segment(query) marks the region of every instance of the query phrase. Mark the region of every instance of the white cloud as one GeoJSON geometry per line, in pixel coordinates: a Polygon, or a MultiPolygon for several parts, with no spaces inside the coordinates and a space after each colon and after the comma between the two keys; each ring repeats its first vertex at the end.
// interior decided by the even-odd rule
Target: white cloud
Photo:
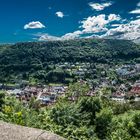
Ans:
{"type": "Polygon", "coordinates": [[[111,27],[117,27],[121,25],[122,24],[112,24],[111,27]]]}
{"type": "MultiPolygon", "coordinates": [[[[89,17],[86,19],[80,22],[82,25],[80,26],[81,30],[78,30],[71,33],[67,33],[64,35],[59,37],[55,36],[52,36],[48,34],[38,34],[39,40],[41,41],[58,40],[67,40],[72,39],[81,38],[81,35],[85,35],[92,34],[93,32],[92,38],[94,35],[94,37],[96,36],[97,38],[96,32],[97,34],[99,33],[103,33],[108,31],[108,26],[110,26],[110,23],[114,21],[118,21],[122,19],[121,18],[119,15],[111,14],[107,16],[108,15],[102,14],[101,15],[90,17],[89,17]]],[[[117,28],[119,26],[118,24],[117,28]]],[[[88,37],[90,37],[89,35],[88,37]]]]}
{"type": "Polygon", "coordinates": [[[122,19],[119,23],[115,22],[115,23],[112,21],[117,21],[121,19],[119,15],[114,16],[116,15],[111,14],[107,16],[103,14],[97,16],[89,17],[80,23],[82,23],[82,26],[79,26],[83,29],[82,30],[78,30],[71,33],[68,33],[64,35],[59,37],[55,36],[52,36],[48,34],[40,34],[36,35],[38,36],[40,41],[47,41],[62,40],[66,40],[73,39],[82,38],[82,35],[84,35],[86,39],[87,38],[96,37],[101,38],[105,38],[122,39],[137,41],[140,41],[140,19],[130,20],[132,21],[126,21],[125,23],[121,23],[122,19]],[[97,34],[100,33],[101,35],[97,34]]]}
{"type": "Polygon", "coordinates": [[[100,11],[104,10],[105,8],[111,6],[112,4],[112,2],[101,3],[100,5],[100,3],[96,3],[90,2],[89,4],[90,8],[91,6],[93,10],[100,11]]]}
{"type": "Polygon", "coordinates": [[[61,37],[63,40],[66,40],[79,38],[82,33],[83,32],[79,30],[72,33],[68,33],[61,37]]]}
{"type": "Polygon", "coordinates": [[[108,30],[107,27],[108,24],[114,21],[122,20],[121,19],[121,17],[119,15],[111,14],[107,16],[105,14],[101,14],[101,15],[90,17],[89,17],[86,19],[82,21],[81,20],[82,26],[79,27],[83,28],[83,33],[93,33],[104,32],[108,30]]]}
{"type": "Polygon", "coordinates": [[[136,9],[133,10],[128,13],[132,14],[140,14],[140,1],[137,5],[136,9]]]}
{"type": "Polygon", "coordinates": [[[120,39],[135,40],[140,38],[140,19],[136,19],[136,20],[131,21],[125,24],[120,24],[118,27],[110,29],[103,35],[101,36],[104,37],[110,37],[120,39]]]}
{"type": "Polygon", "coordinates": [[[135,17],[139,19],[140,17],[140,16],[135,17]]]}
{"type": "Polygon", "coordinates": [[[41,36],[40,34],[39,41],[51,41],[60,40],[60,38],[56,36],[52,36],[48,34],[42,34],[41,36]]]}
{"type": "Polygon", "coordinates": [[[45,27],[41,22],[37,21],[34,21],[30,22],[24,26],[24,29],[34,29],[41,28],[45,28],[45,27]]]}
{"type": "Polygon", "coordinates": [[[140,7],[140,2],[138,2],[137,6],[140,7]]]}
{"type": "Polygon", "coordinates": [[[135,9],[135,10],[128,12],[131,14],[140,14],[140,9],[135,9]]]}
{"type": "Polygon", "coordinates": [[[62,36],[58,37],[59,36],[54,36],[47,34],[43,34],[39,33],[35,35],[35,36],[39,37],[39,41],[49,41],[62,40],[67,40],[79,38],[82,33],[79,29],[78,31],[76,31],[72,33],[68,33],[62,36]]]}
{"type": "Polygon", "coordinates": [[[107,30],[105,26],[108,22],[105,18],[105,15],[104,14],[100,15],[91,17],[88,17],[86,20],[82,21],[81,20],[82,26],[81,27],[83,28],[83,32],[88,33],[93,33],[94,32],[95,33],[105,31],[107,30]]]}
{"type": "Polygon", "coordinates": [[[117,21],[121,20],[121,17],[119,15],[113,14],[111,14],[108,16],[108,20],[111,21],[117,21]]]}
{"type": "Polygon", "coordinates": [[[55,13],[57,14],[56,15],[61,18],[65,17],[64,16],[63,12],[59,11],[55,13]]]}

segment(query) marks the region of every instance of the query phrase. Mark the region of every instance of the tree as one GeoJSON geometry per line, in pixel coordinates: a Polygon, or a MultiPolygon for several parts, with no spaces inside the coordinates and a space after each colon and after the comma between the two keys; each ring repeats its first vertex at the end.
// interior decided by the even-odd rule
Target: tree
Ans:
{"type": "Polygon", "coordinates": [[[76,100],[80,97],[82,97],[86,95],[87,95],[87,94],[89,91],[89,86],[87,84],[79,82],[72,84],[69,85],[68,96],[68,97],[72,97],[72,99],[76,100]]]}
{"type": "Polygon", "coordinates": [[[80,112],[84,113],[89,114],[89,116],[90,124],[93,125],[95,123],[96,113],[100,112],[101,108],[102,108],[101,103],[99,98],[91,97],[83,97],[85,98],[81,98],[79,102],[78,102],[80,110],[80,112]]]}
{"type": "Polygon", "coordinates": [[[0,112],[1,110],[1,109],[5,102],[5,93],[6,92],[2,91],[0,93],[0,112]]]}
{"type": "Polygon", "coordinates": [[[101,112],[97,114],[95,122],[96,127],[95,125],[95,131],[97,134],[97,136],[101,139],[106,139],[107,134],[110,133],[111,128],[112,116],[112,111],[106,108],[102,109],[104,110],[101,110],[101,112]]]}

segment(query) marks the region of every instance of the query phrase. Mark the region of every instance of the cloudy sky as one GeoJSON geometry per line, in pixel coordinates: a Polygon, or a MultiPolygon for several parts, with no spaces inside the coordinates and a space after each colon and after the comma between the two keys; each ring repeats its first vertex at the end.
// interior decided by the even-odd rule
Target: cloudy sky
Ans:
{"type": "Polygon", "coordinates": [[[86,37],[87,38],[91,37],[110,38],[114,38],[135,40],[140,39],[140,0],[80,0],[0,0],[0,43],[12,43],[26,41],[37,41],[58,40],[62,40],[78,38],[86,37]]]}

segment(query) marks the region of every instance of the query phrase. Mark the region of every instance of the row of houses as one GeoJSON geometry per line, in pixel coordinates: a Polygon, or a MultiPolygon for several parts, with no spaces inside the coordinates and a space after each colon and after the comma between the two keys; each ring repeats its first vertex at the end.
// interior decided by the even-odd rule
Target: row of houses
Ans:
{"type": "Polygon", "coordinates": [[[67,86],[50,86],[42,87],[32,86],[28,86],[22,89],[7,90],[7,92],[11,97],[11,95],[16,97],[16,98],[25,103],[27,103],[32,99],[30,98],[35,98],[35,99],[40,101],[42,105],[46,105],[55,103],[58,97],[59,96],[63,96],[67,89],[67,86]]]}
{"type": "Polygon", "coordinates": [[[133,77],[139,74],[140,74],[140,64],[137,64],[133,65],[124,65],[116,69],[117,74],[123,78],[128,78],[133,77]]]}
{"type": "Polygon", "coordinates": [[[132,85],[131,90],[126,92],[126,88],[125,85],[121,86],[123,85],[119,86],[122,87],[118,90],[116,91],[118,92],[113,93],[111,97],[112,100],[117,101],[126,102],[124,101],[133,99],[135,101],[140,101],[140,80],[138,81],[137,81],[132,85]]]}

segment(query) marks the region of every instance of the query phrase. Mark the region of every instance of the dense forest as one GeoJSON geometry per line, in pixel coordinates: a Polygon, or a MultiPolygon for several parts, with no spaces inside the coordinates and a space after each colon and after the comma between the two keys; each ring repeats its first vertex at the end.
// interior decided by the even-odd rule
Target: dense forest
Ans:
{"type": "MultiPolygon", "coordinates": [[[[140,46],[137,45],[130,41],[122,40],[100,39],[76,39],[78,40],[61,41],[37,42],[19,43],[11,45],[1,45],[0,48],[0,74],[1,76],[0,81],[3,82],[9,81],[11,79],[15,79],[12,77],[20,77],[23,79],[29,79],[30,75],[32,77],[37,77],[38,79],[38,75],[42,75],[40,77],[45,73],[49,74],[50,75],[56,74],[56,73],[47,73],[51,70],[53,70],[52,64],[55,64],[61,62],[73,62],[71,63],[80,62],[105,63],[110,64],[122,62],[132,61],[139,62],[140,52],[140,46]],[[39,74],[36,72],[40,71],[40,73],[39,74]]],[[[63,77],[64,73],[61,73],[57,72],[57,73],[60,77],[63,77]]]]}
{"type": "Polygon", "coordinates": [[[99,39],[80,39],[78,40],[61,41],[45,42],[36,42],[22,43],[18,43],[14,45],[2,46],[0,48],[0,64],[3,65],[20,65],[25,65],[32,64],[30,65],[39,64],[44,64],[45,66],[45,62],[49,62],[54,61],[52,62],[67,61],[73,61],[71,62],[78,61],[91,61],[104,62],[108,60],[120,59],[124,59],[135,58],[139,57],[140,49],[140,47],[130,41],[123,40],[119,40],[99,39]]]}

